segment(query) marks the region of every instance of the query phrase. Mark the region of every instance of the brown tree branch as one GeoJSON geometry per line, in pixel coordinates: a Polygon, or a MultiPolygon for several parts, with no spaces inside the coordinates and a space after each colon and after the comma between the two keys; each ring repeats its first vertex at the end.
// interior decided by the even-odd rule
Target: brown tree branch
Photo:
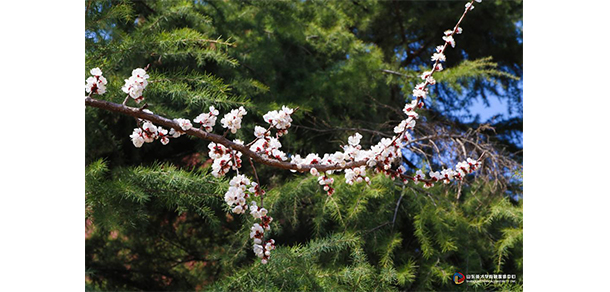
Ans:
{"type": "MultiPolygon", "coordinates": [[[[143,108],[137,108],[102,100],[87,97],[84,102],[88,106],[115,112],[150,121],[155,124],[175,129],[176,131],[185,132],[189,135],[221,144],[232,150],[239,151],[249,159],[251,164],[255,161],[263,164],[282,169],[293,170],[301,172],[306,172],[315,167],[320,173],[329,170],[340,170],[357,167],[365,165],[368,161],[355,161],[348,163],[342,167],[338,164],[332,165],[313,164],[297,166],[297,164],[277,160],[277,159],[263,157],[259,154],[250,150],[247,145],[238,144],[228,139],[224,136],[217,135],[194,127],[186,131],[183,130],[178,123],[165,117],[150,113],[143,110],[143,108]]],[[[424,140],[428,140],[432,143],[434,138],[455,138],[460,135],[431,135],[411,140],[408,144],[424,140]]],[[[385,170],[385,171],[399,177],[403,180],[408,180],[415,181],[414,177],[406,175],[392,169],[385,170]]],[[[419,181],[426,183],[434,183],[434,180],[420,179],[419,181]]],[[[378,165],[377,167],[381,172],[384,169],[378,165]]]]}
{"type": "Polygon", "coordinates": [[[176,131],[185,132],[189,135],[214,142],[223,145],[228,148],[234,149],[241,152],[244,155],[251,158],[255,161],[263,164],[282,169],[295,170],[301,172],[308,172],[311,168],[316,168],[320,173],[329,170],[339,170],[362,166],[366,164],[366,161],[351,162],[342,167],[339,165],[327,165],[317,164],[301,165],[300,167],[293,163],[280,161],[275,159],[263,157],[257,153],[252,151],[246,146],[236,143],[222,136],[204,131],[198,128],[194,128],[184,131],[177,122],[162,116],[146,112],[141,109],[87,97],[84,102],[88,106],[102,109],[150,121],[155,124],[175,129],[176,131]]]}

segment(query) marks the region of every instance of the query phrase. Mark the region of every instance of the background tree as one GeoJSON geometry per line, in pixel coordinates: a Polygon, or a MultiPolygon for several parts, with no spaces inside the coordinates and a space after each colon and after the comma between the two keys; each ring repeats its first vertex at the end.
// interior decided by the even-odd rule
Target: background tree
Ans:
{"type": "MultiPolygon", "coordinates": [[[[521,141],[521,104],[522,46],[520,42],[521,2],[489,1],[477,6],[464,23],[456,50],[448,50],[446,70],[440,73],[415,134],[422,140],[405,153],[405,164],[414,171],[423,167],[439,168],[471,155],[486,153],[483,170],[465,183],[424,189],[411,183],[404,186],[383,176],[374,176],[371,185],[349,186],[336,176],[336,193],[329,198],[314,179],[266,167],[257,169],[269,196],[266,200],[275,219],[272,232],[279,247],[267,266],[253,260],[248,235],[251,218],[230,215],[222,199],[227,182],[210,176],[206,141],[182,137],[165,146],[154,142],[136,150],[128,137],[136,122],[131,118],[92,108],[86,108],[86,245],[87,289],[96,290],[197,290],[203,288],[223,290],[371,289],[448,290],[468,288],[451,283],[454,272],[518,274],[518,283],[510,285],[475,286],[481,289],[520,289],[522,272],[521,141]],[[476,99],[486,100],[492,96],[502,99],[517,115],[486,120],[462,112],[476,99]]],[[[359,1],[317,1],[291,2],[269,1],[86,1],[86,70],[100,66],[109,82],[104,99],[119,103],[125,98],[120,89],[132,69],[150,64],[150,84],[144,95],[151,111],[170,117],[194,117],[212,104],[223,112],[240,105],[249,109],[239,136],[250,132],[263,114],[282,105],[299,106],[291,133],[282,140],[287,153],[330,152],[357,130],[364,135],[363,144],[373,144],[389,134],[400,119],[400,112],[428,59],[442,32],[453,25],[463,7],[455,2],[359,1]]]]}

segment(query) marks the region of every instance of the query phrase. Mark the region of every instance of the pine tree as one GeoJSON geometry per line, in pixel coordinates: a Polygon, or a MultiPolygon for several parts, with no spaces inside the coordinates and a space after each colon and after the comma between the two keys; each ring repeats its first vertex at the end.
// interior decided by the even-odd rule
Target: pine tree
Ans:
{"type": "MultiPolygon", "coordinates": [[[[260,165],[256,170],[267,193],[265,204],[273,214],[272,235],[278,246],[267,266],[255,260],[248,234],[254,218],[232,214],[223,199],[229,181],[211,176],[207,141],[189,137],[174,139],[166,146],[154,142],[135,149],[128,136],[137,123],[133,118],[90,107],[86,108],[86,288],[92,290],[373,290],[521,290],[523,263],[521,159],[519,137],[521,119],[500,119],[495,124],[479,127],[477,119],[457,118],[457,111],[472,102],[473,95],[497,94],[520,108],[521,45],[515,23],[521,16],[521,3],[502,1],[479,4],[471,22],[464,22],[458,50],[447,53],[447,68],[439,76],[417,137],[440,136],[413,146],[422,151],[405,156],[409,168],[438,168],[484,149],[490,152],[482,171],[457,184],[439,184],[429,189],[370,173],[371,184],[348,185],[341,175],[335,175],[334,194],[328,197],[316,179],[260,165]],[[454,285],[452,275],[457,272],[476,274],[517,274],[516,284],[454,285]],[[465,143],[468,138],[477,145],[465,143]]],[[[249,112],[235,138],[247,140],[265,112],[286,105],[297,108],[291,133],[281,139],[286,153],[331,152],[357,130],[364,135],[363,143],[372,144],[392,133],[401,110],[437,42],[462,8],[454,2],[326,1],[281,2],[277,1],[167,1],[86,1],[86,71],[99,66],[109,82],[103,99],[121,104],[126,96],[120,89],[133,68],[149,66],[150,83],[144,94],[148,110],[167,117],[194,117],[212,105],[224,112],[243,105],[249,112]]]]}

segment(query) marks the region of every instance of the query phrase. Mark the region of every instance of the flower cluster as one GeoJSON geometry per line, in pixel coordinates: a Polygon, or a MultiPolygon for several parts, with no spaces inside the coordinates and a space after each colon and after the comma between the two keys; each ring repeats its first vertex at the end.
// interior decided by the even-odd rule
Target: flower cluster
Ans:
{"type": "Polygon", "coordinates": [[[142,120],[138,122],[143,122],[141,127],[135,128],[130,136],[131,140],[135,147],[139,148],[145,143],[151,143],[158,138],[163,145],[167,145],[169,142],[168,130],[156,125],[149,121],[142,120]]]}
{"type": "MultiPolygon", "coordinates": [[[[257,205],[256,201],[252,201],[250,207],[250,214],[256,219],[261,219],[266,216],[268,211],[264,208],[257,206],[257,205]]],[[[261,243],[255,241],[255,243],[261,243]]]]}
{"type": "MultiPolygon", "coordinates": [[[[256,219],[260,220],[260,223],[256,223],[251,227],[250,238],[253,239],[253,252],[260,258],[262,263],[266,264],[270,256],[270,251],[275,249],[275,242],[272,238],[264,242],[265,232],[270,230],[270,224],[274,219],[268,215],[268,210],[257,205],[256,201],[251,201],[249,208],[251,216],[256,219]]],[[[258,184],[249,180],[246,176],[237,174],[229,183],[229,188],[225,195],[225,201],[229,206],[233,214],[244,214],[248,208],[246,202],[250,194],[260,194],[258,184]]]]}
{"type": "Polygon", "coordinates": [[[246,191],[251,182],[245,175],[241,175],[237,174],[229,183],[229,188],[225,195],[225,202],[232,208],[232,212],[236,214],[240,214],[244,213],[247,207],[246,200],[249,197],[246,191]]]}
{"type": "Polygon", "coordinates": [[[197,123],[208,132],[212,132],[214,126],[216,122],[218,114],[219,114],[218,110],[215,109],[214,106],[210,106],[209,109],[209,113],[203,113],[196,117],[192,122],[197,123]]]}
{"type": "Polygon", "coordinates": [[[456,164],[455,169],[444,169],[441,171],[430,171],[429,174],[430,179],[427,180],[425,174],[420,170],[418,170],[413,178],[414,182],[424,182],[424,187],[427,188],[434,186],[434,182],[442,181],[443,183],[447,184],[454,180],[458,180],[460,181],[464,179],[466,175],[475,171],[480,168],[481,164],[480,162],[470,158],[467,158],[467,160],[456,164]]]}
{"type": "MultiPolygon", "coordinates": [[[[208,145],[209,151],[209,156],[214,160],[212,166],[212,175],[216,177],[220,177],[225,175],[230,169],[237,169],[241,167],[242,159],[241,160],[242,153],[233,151],[225,147],[224,145],[212,142],[208,145]]],[[[238,140],[233,141],[241,145],[243,143],[238,140]]]]}
{"type": "MultiPolygon", "coordinates": [[[[164,145],[168,145],[170,137],[175,138],[179,137],[192,127],[191,122],[187,119],[179,118],[174,120],[174,122],[178,123],[183,131],[177,130],[170,128],[169,132],[168,130],[154,124],[148,120],[138,119],[138,127],[134,129],[134,130],[130,136],[135,147],[139,148],[145,143],[150,143],[157,139],[164,145]]],[[[143,109],[142,111],[153,115],[153,112],[147,109],[143,109]]]]}
{"type": "Polygon", "coordinates": [[[252,216],[256,219],[260,219],[262,223],[255,223],[251,228],[250,238],[253,239],[254,244],[253,246],[253,250],[257,257],[261,258],[261,263],[266,264],[269,259],[271,250],[275,249],[275,242],[272,238],[264,242],[264,235],[265,231],[270,231],[270,227],[269,225],[273,219],[267,215],[267,209],[257,206],[256,202],[252,201],[250,208],[250,212],[252,216]]]}
{"type": "Polygon", "coordinates": [[[257,184],[259,183],[253,182],[252,181],[250,189],[249,190],[250,193],[257,197],[266,195],[265,194],[265,191],[257,184]]]}
{"type": "Polygon", "coordinates": [[[125,85],[121,88],[126,93],[138,103],[143,100],[143,92],[148,84],[148,80],[149,76],[144,69],[140,68],[132,70],[132,75],[129,79],[125,79],[125,85]]]}
{"type": "Polygon", "coordinates": [[[254,223],[251,228],[250,237],[253,241],[253,252],[260,258],[262,263],[266,264],[270,257],[271,250],[275,249],[275,242],[272,238],[264,242],[265,232],[270,230],[270,224],[274,219],[268,215],[268,210],[257,205],[256,201],[251,201],[248,209],[247,200],[251,194],[260,195],[265,194],[260,189],[256,182],[252,182],[244,175],[238,174],[229,181],[229,188],[225,194],[225,201],[229,206],[233,214],[242,214],[249,210],[254,219],[260,220],[260,223],[254,223]]]}
{"type": "MultiPolygon", "coordinates": [[[[291,163],[296,164],[296,165],[298,169],[302,169],[304,165],[311,165],[320,164],[322,160],[317,153],[310,153],[304,158],[303,158],[298,154],[291,156],[291,163]]],[[[315,167],[310,169],[310,173],[315,176],[319,175],[319,173],[315,167]]]]}
{"type": "Polygon", "coordinates": [[[278,160],[283,161],[287,160],[287,154],[280,150],[282,145],[277,138],[271,137],[267,134],[260,135],[255,128],[255,136],[259,135],[263,138],[259,138],[250,146],[250,150],[259,154],[265,158],[274,158],[278,160]]]}
{"type": "Polygon", "coordinates": [[[260,126],[255,126],[254,132],[255,140],[251,143],[250,148],[251,151],[255,152],[265,158],[273,158],[282,161],[288,160],[286,153],[280,150],[282,146],[278,138],[287,133],[287,130],[291,125],[292,120],[291,115],[294,111],[293,109],[283,106],[281,111],[270,111],[262,117],[271,126],[267,129],[260,126]],[[276,137],[271,137],[271,128],[276,128],[276,137]]]}
{"type": "Polygon", "coordinates": [[[241,127],[241,123],[243,116],[247,114],[247,112],[241,105],[239,109],[233,109],[231,112],[226,114],[221,120],[222,127],[229,129],[234,135],[241,127]]]}
{"type": "MultiPolygon", "coordinates": [[[[310,168],[310,174],[317,176],[321,175],[315,166],[316,164],[332,166],[337,166],[341,169],[345,168],[348,163],[357,162],[365,162],[365,165],[345,169],[345,178],[347,183],[352,184],[355,182],[365,182],[370,183],[370,179],[366,175],[366,166],[376,168],[377,171],[389,173],[393,162],[397,159],[401,157],[401,146],[410,140],[410,134],[406,131],[413,128],[419,115],[415,114],[410,116],[398,126],[400,135],[392,138],[384,138],[377,144],[372,146],[370,150],[363,150],[359,143],[363,135],[356,133],[348,138],[348,145],[343,146],[343,152],[338,151],[332,154],[325,154],[321,159],[318,154],[309,154],[303,159],[300,155],[292,155],[291,162],[297,165],[297,169],[301,169],[307,166],[314,166],[310,168]]],[[[328,170],[322,176],[318,177],[318,181],[330,196],[335,191],[329,186],[335,181],[326,175],[331,174],[339,170],[328,170]]]]}
{"type": "Polygon", "coordinates": [[[257,223],[252,227],[250,236],[253,238],[255,242],[260,242],[253,245],[253,250],[256,256],[261,258],[261,264],[267,264],[271,254],[271,250],[275,249],[275,242],[272,238],[263,243],[264,232],[262,227],[257,223]]]}
{"type": "Polygon", "coordinates": [[[276,111],[278,110],[270,111],[262,117],[264,120],[277,130],[277,136],[281,136],[287,133],[287,129],[291,126],[292,119],[291,116],[294,112],[294,110],[285,106],[282,106],[282,110],[276,111]]]}
{"type": "Polygon", "coordinates": [[[370,184],[370,180],[366,175],[366,170],[365,166],[360,166],[362,167],[357,167],[345,170],[345,180],[347,184],[353,185],[355,181],[356,182],[359,183],[363,181],[367,182],[367,184],[370,184]]]}
{"type": "Polygon", "coordinates": [[[86,92],[90,94],[96,94],[101,95],[105,93],[106,92],[106,88],[107,82],[106,78],[102,76],[102,71],[98,68],[97,67],[90,70],[91,75],[93,75],[93,76],[86,79],[86,83],[85,88],[86,92]]]}
{"type": "Polygon", "coordinates": [[[323,188],[327,193],[330,197],[334,192],[334,187],[333,189],[330,185],[334,182],[334,179],[330,177],[325,174],[326,175],[319,176],[318,179],[319,184],[323,186],[323,188]]]}
{"type": "MultiPolygon", "coordinates": [[[[209,155],[214,161],[212,165],[212,173],[216,178],[225,175],[229,170],[233,169],[238,173],[229,181],[229,187],[225,195],[225,201],[229,206],[233,214],[244,214],[248,209],[247,199],[252,195],[255,197],[260,197],[262,202],[262,198],[265,193],[257,182],[253,182],[243,174],[239,175],[239,169],[242,162],[241,158],[242,154],[226,147],[223,145],[212,142],[208,146],[209,150],[209,155]]],[[[250,236],[254,240],[253,249],[254,253],[260,258],[262,263],[266,264],[270,258],[271,250],[275,249],[275,242],[272,238],[264,242],[265,231],[270,231],[270,224],[274,219],[268,215],[268,210],[257,205],[256,201],[251,201],[249,206],[250,214],[256,219],[260,220],[260,223],[256,223],[252,226],[250,236]]],[[[243,145],[243,142],[239,140],[234,140],[235,144],[243,145]]]]}
{"type": "MultiPolygon", "coordinates": [[[[314,153],[308,154],[304,159],[299,154],[291,156],[291,162],[295,164],[298,169],[302,169],[306,165],[325,165],[345,167],[348,161],[350,161],[349,157],[343,152],[336,151],[338,152],[331,154],[326,153],[321,159],[318,154],[314,153]]],[[[312,167],[309,171],[311,175],[318,177],[318,182],[323,188],[329,196],[333,194],[335,189],[330,186],[335,182],[333,178],[328,176],[336,171],[334,170],[328,170],[324,173],[320,173],[316,167],[312,167]]],[[[290,171],[296,171],[295,169],[290,171]]]]}

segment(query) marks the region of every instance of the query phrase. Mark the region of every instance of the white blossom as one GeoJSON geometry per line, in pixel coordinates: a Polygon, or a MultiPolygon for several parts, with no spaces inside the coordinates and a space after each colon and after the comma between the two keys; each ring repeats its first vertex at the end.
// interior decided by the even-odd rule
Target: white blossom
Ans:
{"type": "Polygon", "coordinates": [[[432,73],[432,71],[425,71],[425,73],[424,71],[420,77],[421,79],[425,80],[430,77],[431,77],[432,73]]]}
{"type": "Polygon", "coordinates": [[[237,175],[233,177],[229,183],[229,188],[225,194],[225,202],[232,208],[232,212],[236,214],[241,214],[245,212],[247,208],[246,199],[248,196],[246,193],[247,186],[250,185],[250,180],[244,175],[237,175]]]}
{"type": "Polygon", "coordinates": [[[322,176],[318,177],[318,183],[321,185],[328,185],[333,183],[334,181],[334,179],[330,177],[326,176],[322,176]]]}
{"type": "Polygon", "coordinates": [[[344,153],[338,151],[333,154],[329,156],[331,156],[332,164],[337,164],[341,167],[344,168],[347,163],[346,159],[349,157],[344,153]]]}
{"type": "Polygon", "coordinates": [[[287,158],[286,154],[282,151],[278,149],[272,149],[271,151],[271,155],[269,156],[273,157],[278,160],[283,161],[287,160],[287,158]]]}
{"type": "Polygon", "coordinates": [[[177,138],[181,136],[182,134],[181,132],[177,131],[173,128],[171,128],[169,132],[169,135],[174,138],[177,138]]]}
{"type": "Polygon", "coordinates": [[[186,131],[192,128],[192,124],[191,124],[190,120],[181,118],[178,118],[173,120],[177,123],[178,123],[182,130],[186,131]]]}
{"type": "Polygon", "coordinates": [[[131,140],[132,138],[132,143],[133,143],[135,147],[139,148],[143,145],[144,141],[144,139],[142,136],[142,129],[138,128],[135,128],[133,132],[130,136],[131,140]]]}
{"type": "Polygon", "coordinates": [[[358,133],[355,133],[355,134],[349,137],[348,140],[348,144],[352,146],[356,146],[360,144],[360,141],[362,137],[362,135],[358,133]]]}
{"type": "Polygon", "coordinates": [[[102,71],[98,68],[94,68],[90,70],[90,72],[93,76],[86,79],[85,91],[88,93],[93,94],[97,94],[101,95],[105,93],[106,91],[107,80],[102,75],[102,71]]]}
{"type": "Polygon", "coordinates": [[[432,180],[437,181],[441,180],[444,177],[439,173],[441,172],[435,171],[431,171],[430,170],[429,175],[432,179],[432,180]]]}
{"type": "Polygon", "coordinates": [[[441,176],[445,184],[451,183],[449,182],[454,179],[454,175],[457,173],[454,170],[450,169],[443,169],[441,172],[441,176]]]}
{"type": "MultiPolygon", "coordinates": [[[[233,165],[233,156],[230,154],[225,154],[214,160],[212,166],[212,175],[216,177],[220,177],[227,173],[233,165]]],[[[241,152],[237,152],[237,155],[241,155],[241,152]]]]}
{"type": "Polygon", "coordinates": [[[148,84],[148,80],[149,76],[144,69],[140,68],[132,70],[132,76],[125,80],[125,84],[121,89],[126,93],[138,103],[143,99],[143,92],[148,84]]]}
{"type": "Polygon", "coordinates": [[[149,121],[147,121],[143,124],[142,128],[143,130],[155,135],[157,134],[157,127],[149,121]]]}
{"type": "Polygon", "coordinates": [[[279,130],[284,130],[290,127],[292,120],[291,116],[294,110],[285,106],[282,106],[282,110],[276,111],[278,110],[270,111],[262,117],[265,121],[275,128],[279,130]]]}
{"type": "Polygon", "coordinates": [[[451,36],[443,36],[443,40],[449,43],[452,47],[453,48],[455,48],[455,41],[453,37],[451,36]]]}
{"type": "Polygon", "coordinates": [[[212,106],[209,107],[210,112],[206,113],[203,113],[197,116],[193,121],[194,123],[198,123],[199,124],[208,132],[212,132],[217,119],[218,111],[212,106]]]}
{"type": "Polygon", "coordinates": [[[159,126],[158,125],[157,130],[158,135],[163,136],[167,136],[168,132],[168,130],[163,128],[159,126]]]}
{"type": "Polygon", "coordinates": [[[413,92],[413,96],[423,98],[427,97],[426,96],[426,91],[421,89],[414,89],[413,92]]]}
{"type": "Polygon", "coordinates": [[[208,152],[208,156],[213,159],[218,159],[224,155],[229,153],[229,149],[223,145],[221,144],[217,144],[211,141],[209,145],[208,143],[208,149],[210,149],[210,152],[208,152]]]}
{"type": "Polygon", "coordinates": [[[460,171],[464,174],[461,175],[464,176],[469,173],[470,173],[470,164],[467,162],[460,162],[455,166],[456,170],[460,171]]]}
{"type": "Polygon", "coordinates": [[[320,175],[319,174],[319,171],[315,168],[311,168],[310,170],[310,174],[316,176],[320,175]]]}
{"type": "Polygon", "coordinates": [[[345,179],[346,183],[352,185],[355,183],[365,181],[368,183],[370,181],[366,175],[366,167],[364,166],[359,166],[361,167],[357,167],[345,170],[345,179]]]}
{"type": "Polygon", "coordinates": [[[253,249],[254,253],[259,257],[263,257],[263,246],[258,244],[254,244],[253,249]]]}
{"type": "Polygon", "coordinates": [[[250,207],[250,214],[256,219],[260,219],[265,216],[266,216],[268,212],[267,209],[257,206],[256,202],[254,201],[252,201],[250,207]]]}
{"type": "Polygon", "coordinates": [[[238,108],[240,109],[234,109],[230,111],[232,112],[225,114],[225,115],[221,120],[222,127],[229,129],[234,135],[241,127],[241,123],[243,116],[247,114],[247,111],[242,107],[238,108]]]}
{"type": "Polygon", "coordinates": [[[418,170],[416,173],[415,177],[414,175],[414,180],[416,183],[424,179],[425,179],[425,174],[421,171],[423,170],[418,170]]]}
{"type": "MultiPolygon", "coordinates": [[[[397,134],[405,132],[405,130],[414,128],[416,124],[415,119],[411,116],[410,117],[402,121],[401,122],[399,125],[394,128],[394,133],[398,133],[397,134]]],[[[416,115],[418,114],[414,112],[412,112],[408,113],[411,115],[416,115]]]]}
{"type": "Polygon", "coordinates": [[[169,138],[165,136],[161,138],[160,141],[163,145],[167,145],[169,142],[169,138]]]}
{"type": "Polygon", "coordinates": [[[100,76],[102,75],[102,71],[98,68],[96,68],[98,67],[94,68],[90,70],[90,74],[94,76],[100,76]]]}
{"type": "Polygon", "coordinates": [[[410,102],[412,103],[407,103],[403,109],[403,112],[408,115],[410,114],[408,113],[414,112],[415,109],[417,105],[417,101],[418,100],[414,99],[410,102]]]}
{"type": "Polygon", "coordinates": [[[232,212],[236,214],[240,214],[244,212],[244,211],[241,205],[239,205],[235,206],[232,210],[232,212]]]}
{"type": "Polygon", "coordinates": [[[442,53],[434,53],[431,59],[433,61],[437,61],[437,60],[441,62],[444,62],[446,59],[445,55],[442,53]]]}
{"type": "Polygon", "coordinates": [[[399,125],[394,128],[394,133],[401,133],[405,131],[406,127],[406,120],[403,120],[399,125]]]}
{"type": "Polygon", "coordinates": [[[472,172],[479,168],[481,165],[481,163],[470,158],[469,159],[468,157],[467,162],[471,167],[470,172],[472,172]]]}
{"type": "Polygon", "coordinates": [[[254,133],[255,137],[261,139],[262,139],[266,136],[269,136],[269,134],[266,129],[260,126],[255,126],[254,133]]]}

